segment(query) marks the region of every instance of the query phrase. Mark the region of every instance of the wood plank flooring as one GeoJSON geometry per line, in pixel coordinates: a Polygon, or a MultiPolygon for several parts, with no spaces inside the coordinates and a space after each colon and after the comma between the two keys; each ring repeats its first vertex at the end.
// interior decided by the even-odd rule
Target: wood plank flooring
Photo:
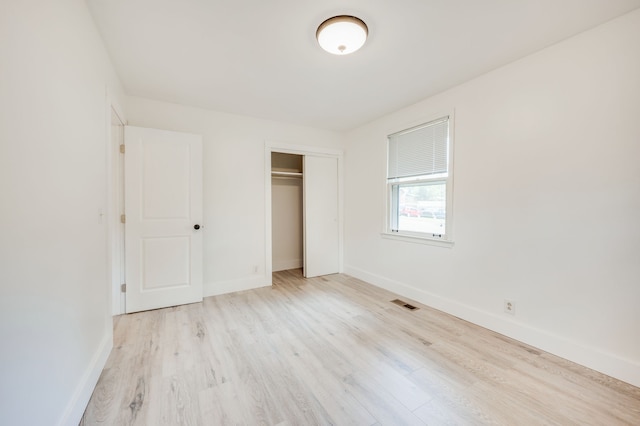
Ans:
{"type": "Polygon", "coordinates": [[[201,303],[115,317],[114,347],[80,425],[481,425],[640,425],[640,389],[342,274],[304,280],[299,269],[274,273],[274,288],[266,288],[207,298],[201,303]],[[390,302],[399,297],[420,309],[411,311],[390,302]]]}

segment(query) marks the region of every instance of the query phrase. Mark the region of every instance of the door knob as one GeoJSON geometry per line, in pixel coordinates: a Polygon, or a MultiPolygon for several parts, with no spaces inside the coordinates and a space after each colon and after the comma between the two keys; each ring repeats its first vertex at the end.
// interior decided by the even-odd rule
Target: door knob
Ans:
{"type": "Polygon", "coordinates": [[[195,224],[194,227],[195,230],[198,230],[202,227],[198,224],[195,224]]]}

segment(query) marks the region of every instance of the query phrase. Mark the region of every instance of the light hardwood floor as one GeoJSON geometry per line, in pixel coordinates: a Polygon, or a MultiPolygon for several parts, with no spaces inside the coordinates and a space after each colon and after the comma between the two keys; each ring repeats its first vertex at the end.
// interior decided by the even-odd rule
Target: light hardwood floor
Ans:
{"type": "Polygon", "coordinates": [[[343,274],[304,280],[299,270],[274,273],[274,287],[206,298],[205,302],[116,317],[113,350],[80,424],[85,425],[320,425],[487,424],[512,425],[640,425],[640,389],[404,298],[421,309],[411,311],[389,302],[398,296],[343,274]]]}

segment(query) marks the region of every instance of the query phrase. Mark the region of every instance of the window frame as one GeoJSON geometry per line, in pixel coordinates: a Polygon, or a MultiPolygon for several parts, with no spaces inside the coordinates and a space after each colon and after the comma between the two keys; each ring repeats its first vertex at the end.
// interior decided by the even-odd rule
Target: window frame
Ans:
{"type": "Polygon", "coordinates": [[[423,119],[412,125],[408,125],[387,133],[385,148],[385,154],[386,163],[384,180],[385,188],[385,211],[382,238],[446,247],[453,247],[453,181],[454,125],[455,119],[453,109],[452,111],[431,116],[427,119],[423,119]],[[447,170],[446,177],[443,173],[430,176],[388,179],[390,137],[395,134],[401,133],[439,121],[448,116],[447,170]],[[435,234],[412,231],[392,230],[392,224],[398,222],[398,203],[394,201],[394,193],[399,191],[400,186],[428,184],[432,184],[437,182],[443,182],[446,186],[445,219],[445,234],[435,234]]]}

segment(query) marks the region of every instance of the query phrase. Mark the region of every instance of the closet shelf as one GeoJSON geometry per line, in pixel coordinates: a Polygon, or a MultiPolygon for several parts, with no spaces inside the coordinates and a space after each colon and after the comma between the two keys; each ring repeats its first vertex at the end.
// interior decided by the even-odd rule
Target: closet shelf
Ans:
{"type": "Polygon", "coordinates": [[[301,177],[304,175],[300,172],[292,172],[276,171],[272,171],[271,174],[274,177],[301,177]]]}

